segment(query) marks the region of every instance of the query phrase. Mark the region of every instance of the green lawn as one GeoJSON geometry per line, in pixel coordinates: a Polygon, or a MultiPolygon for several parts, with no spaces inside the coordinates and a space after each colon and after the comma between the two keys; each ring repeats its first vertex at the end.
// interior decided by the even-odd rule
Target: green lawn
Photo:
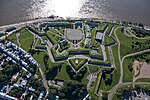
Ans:
{"type": "Polygon", "coordinates": [[[94,45],[95,41],[96,33],[96,29],[95,28],[91,30],[91,45],[94,45]]]}
{"type": "Polygon", "coordinates": [[[46,53],[44,52],[36,52],[33,56],[37,62],[41,65],[44,72],[45,72],[46,68],[45,67],[44,61],[44,57],[46,53]]]}
{"type": "Polygon", "coordinates": [[[110,58],[108,50],[108,47],[105,47],[105,49],[107,57],[107,61],[110,62],[110,58]]]}
{"type": "Polygon", "coordinates": [[[106,32],[109,33],[111,30],[112,24],[109,24],[106,32]]]}
{"type": "Polygon", "coordinates": [[[67,64],[62,64],[62,66],[55,79],[61,80],[64,79],[62,80],[67,81],[71,80],[66,71],[67,64]]]}
{"type": "Polygon", "coordinates": [[[54,35],[49,32],[46,33],[52,43],[53,42],[54,44],[58,44],[59,37],[54,35]]]}
{"type": "Polygon", "coordinates": [[[128,66],[130,66],[133,62],[131,58],[129,57],[130,58],[126,58],[123,63],[123,82],[132,82],[133,78],[132,76],[132,72],[129,71],[128,66]]]}
{"type": "Polygon", "coordinates": [[[137,79],[136,82],[150,82],[150,78],[139,78],[141,79],[137,79]]]}
{"type": "Polygon", "coordinates": [[[56,35],[61,36],[62,36],[59,32],[52,28],[51,28],[48,30],[56,35]]]}
{"type": "MultiPolygon", "coordinates": [[[[133,50],[132,47],[133,42],[137,41],[141,43],[143,42],[147,42],[146,38],[145,40],[143,40],[137,39],[133,37],[128,37],[124,34],[121,32],[121,28],[119,28],[118,30],[117,28],[116,34],[117,32],[117,36],[119,40],[121,45],[120,47],[121,51],[120,49],[121,58],[124,58],[122,57],[128,54],[133,53],[135,52],[144,50],[145,48],[149,48],[147,47],[143,48],[142,46],[141,48],[139,47],[141,49],[137,50],[133,50]]],[[[137,46],[141,46],[139,45],[141,44],[137,45],[137,46]]],[[[150,45],[145,45],[148,46],[150,45]]]]}
{"type": "Polygon", "coordinates": [[[17,46],[18,44],[16,34],[17,33],[11,33],[13,34],[9,35],[7,39],[16,44],[17,46]]]}
{"type": "Polygon", "coordinates": [[[105,44],[109,44],[115,42],[112,38],[107,35],[109,34],[106,34],[104,38],[104,42],[105,44]]]}
{"type": "Polygon", "coordinates": [[[20,32],[19,41],[20,39],[21,46],[24,50],[28,51],[30,47],[34,41],[34,37],[32,33],[31,33],[26,29],[22,29],[20,32]]]}
{"type": "Polygon", "coordinates": [[[100,24],[98,27],[99,30],[104,30],[104,29],[107,24],[106,23],[104,24],[100,24]]]}
{"type": "Polygon", "coordinates": [[[87,61],[86,59],[80,58],[77,60],[78,62],[78,64],[75,63],[77,61],[75,59],[69,59],[70,64],[76,69],[74,70],[77,70],[81,68],[87,61]],[[81,65],[82,65],[82,66],[81,67],[81,65]]]}

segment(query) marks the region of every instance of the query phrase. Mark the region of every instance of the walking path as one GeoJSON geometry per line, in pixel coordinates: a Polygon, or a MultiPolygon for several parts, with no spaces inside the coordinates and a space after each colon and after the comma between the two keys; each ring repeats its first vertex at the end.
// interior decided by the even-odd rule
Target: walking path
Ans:
{"type": "Polygon", "coordinates": [[[150,82],[125,82],[127,83],[122,83],[117,85],[113,87],[111,91],[109,92],[108,96],[108,100],[112,100],[114,95],[117,90],[123,86],[130,85],[150,85],[150,82]]]}
{"type": "MultiPolygon", "coordinates": [[[[129,82],[125,83],[121,82],[123,81],[123,63],[125,58],[128,57],[140,54],[147,52],[149,52],[150,50],[150,49],[145,50],[130,54],[126,55],[121,59],[120,54],[120,42],[116,34],[116,30],[122,27],[120,26],[121,27],[117,27],[114,32],[116,38],[118,43],[118,54],[120,66],[120,77],[119,81],[117,85],[113,87],[108,95],[108,100],[112,100],[114,94],[116,90],[122,86],[127,85],[132,85],[145,84],[149,84],[150,86],[150,82],[129,82]]],[[[143,38],[146,39],[148,38],[143,38]]],[[[138,39],[140,39],[139,37],[138,39]]]]}

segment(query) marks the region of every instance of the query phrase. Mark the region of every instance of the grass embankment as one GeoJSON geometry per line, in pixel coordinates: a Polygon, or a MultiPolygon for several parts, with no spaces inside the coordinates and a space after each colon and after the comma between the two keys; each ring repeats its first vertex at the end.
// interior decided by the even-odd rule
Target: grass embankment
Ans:
{"type": "Polygon", "coordinates": [[[115,43],[115,42],[110,36],[109,37],[107,33],[104,38],[104,44],[108,45],[107,44],[115,43]]]}
{"type": "Polygon", "coordinates": [[[74,67],[75,70],[77,70],[81,68],[87,61],[87,60],[88,59],[78,58],[77,62],[79,63],[76,63],[76,59],[69,59],[70,64],[74,67]]]}
{"type": "MultiPolygon", "coordinates": [[[[100,88],[101,90],[108,91],[112,89],[118,82],[120,77],[120,65],[118,55],[118,45],[116,45],[112,47],[113,57],[114,55],[115,67],[116,67],[114,71],[113,72],[112,81],[111,85],[107,85],[106,87],[105,83],[105,81],[103,78],[102,80],[100,88]]],[[[109,78],[109,75],[107,75],[106,80],[108,76],[109,78]]]]}
{"type": "Polygon", "coordinates": [[[109,24],[107,29],[106,33],[110,34],[112,27],[113,27],[112,24],[109,24]]]}
{"type": "Polygon", "coordinates": [[[104,30],[104,29],[107,25],[105,22],[104,24],[100,24],[98,27],[99,30],[104,30]]]}
{"type": "Polygon", "coordinates": [[[99,100],[99,96],[95,95],[97,94],[97,92],[100,80],[101,74],[101,73],[100,71],[97,75],[97,78],[96,79],[92,84],[93,87],[92,88],[89,92],[90,96],[91,96],[91,100],[99,100]]]}
{"type": "Polygon", "coordinates": [[[95,41],[96,35],[96,29],[95,28],[91,30],[91,45],[94,45],[96,40],[95,41]]]}
{"type": "Polygon", "coordinates": [[[52,28],[50,28],[49,31],[50,32],[54,33],[55,35],[62,36],[62,34],[58,33],[60,32],[52,28]]]}
{"type": "Polygon", "coordinates": [[[110,58],[108,48],[109,47],[105,47],[106,54],[107,58],[107,60],[110,64],[110,58]]]}
{"type": "Polygon", "coordinates": [[[150,78],[139,78],[141,79],[137,79],[136,82],[150,82],[150,78]]]}

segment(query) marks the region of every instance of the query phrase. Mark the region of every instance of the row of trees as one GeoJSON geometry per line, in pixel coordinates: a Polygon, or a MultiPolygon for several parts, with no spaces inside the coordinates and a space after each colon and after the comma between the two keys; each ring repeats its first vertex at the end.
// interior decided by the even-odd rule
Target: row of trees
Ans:
{"type": "Polygon", "coordinates": [[[84,98],[87,93],[86,86],[87,85],[80,82],[74,81],[70,81],[66,82],[65,80],[64,85],[63,87],[59,89],[54,87],[50,87],[50,89],[49,93],[52,94],[57,95],[61,98],[59,99],[75,100],[79,100],[84,98]]]}
{"type": "Polygon", "coordinates": [[[75,73],[72,68],[68,65],[66,69],[66,71],[71,79],[76,80],[81,82],[84,77],[86,73],[87,69],[86,67],[82,68],[78,73],[75,73]]]}

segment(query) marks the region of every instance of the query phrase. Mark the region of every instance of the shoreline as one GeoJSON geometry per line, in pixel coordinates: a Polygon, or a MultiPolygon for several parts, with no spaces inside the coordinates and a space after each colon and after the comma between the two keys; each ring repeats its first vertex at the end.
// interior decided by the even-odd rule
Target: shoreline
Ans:
{"type": "MultiPolygon", "coordinates": [[[[46,21],[59,20],[65,20],[69,19],[72,20],[87,19],[97,19],[103,21],[110,22],[114,21],[112,22],[117,23],[117,21],[116,20],[104,19],[96,18],[90,17],[92,18],[82,17],[67,17],[65,18],[57,16],[54,16],[54,18],[42,17],[44,18],[37,18],[25,21],[15,23],[11,24],[4,25],[0,26],[0,31],[3,29],[10,27],[14,27],[13,26],[17,28],[18,28],[22,25],[23,26],[25,26],[29,24],[42,21],[46,21]]],[[[149,30],[150,30],[150,25],[144,25],[144,29],[149,30]]]]}

